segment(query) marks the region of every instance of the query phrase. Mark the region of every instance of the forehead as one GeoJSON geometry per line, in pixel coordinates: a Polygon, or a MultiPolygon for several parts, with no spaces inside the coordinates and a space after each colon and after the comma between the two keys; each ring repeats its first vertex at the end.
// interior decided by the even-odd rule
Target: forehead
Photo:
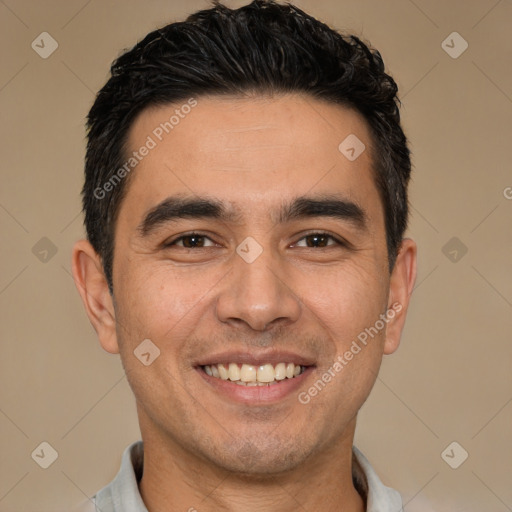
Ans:
{"type": "MultiPolygon", "coordinates": [[[[286,196],[342,193],[348,198],[372,203],[376,214],[380,208],[380,202],[374,183],[372,168],[372,147],[370,134],[365,119],[354,110],[301,95],[291,94],[272,97],[259,96],[252,98],[226,97],[200,97],[170,105],[152,107],[142,112],[132,125],[128,139],[128,158],[134,151],[139,153],[139,160],[131,176],[125,202],[130,210],[147,210],[170,195],[178,193],[201,197],[210,196],[225,201],[237,209],[252,211],[256,208],[270,208],[286,196]]],[[[371,217],[373,208],[368,208],[371,217]]]]}

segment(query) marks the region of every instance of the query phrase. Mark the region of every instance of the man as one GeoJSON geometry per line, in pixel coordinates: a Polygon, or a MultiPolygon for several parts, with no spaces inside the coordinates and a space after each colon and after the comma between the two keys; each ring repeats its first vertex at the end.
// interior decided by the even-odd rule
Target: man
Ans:
{"type": "Polygon", "coordinates": [[[416,245],[403,237],[407,222],[407,186],[411,167],[406,139],[400,126],[395,83],[385,72],[381,57],[355,37],[342,36],[294,6],[259,0],[234,11],[220,4],[151,33],[113,63],[111,77],[99,93],[90,113],[83,199],[88,240],[78,241],[73,250],[73,273],[80,295],[104,350],[119,353],[136,400],[142,440],[126,449],[118,477],[93,498],[100,512],[251,511],[397,512],[403,509],[399,493],[383,485],[365,457],[353,445],[357,413],[375,382],[383,354],[392,354],[398,346],[416,273],[416,245]]]}

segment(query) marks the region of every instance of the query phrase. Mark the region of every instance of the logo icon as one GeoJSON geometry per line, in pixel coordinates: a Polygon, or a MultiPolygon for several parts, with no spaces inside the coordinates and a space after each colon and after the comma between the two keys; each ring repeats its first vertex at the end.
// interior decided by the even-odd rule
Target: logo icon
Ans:
{"type": "Polygon", "coordinates": [[[441,458],[453,469],[457,469],[459,467],[465,462],[469,455],[467,451],[457,442],[453,441],[450,445],[449,444],[441,454],[441,458]]]}
{"type": "Polygon", "coordinates": [[[366,147],[364,143],[354,134],[350,134],[339,144],[338,148],[341,153],[350,161],[354,161],[365,151],[366,147]]]}
{"type": "Polygon", "coordinates": [[[32,248],[32,253],[43,263],[47,263],[57,253],[58,249],[55,245],[50,239],[46,237],[42,237],[32,248]]]}
{"type": "Polygon", "coordinates": [[[160,349],[149,339],[144,339],[136,348],[134,351],[134,355],[146,366],[151,365],[160,355],[160,349]]]}
{"type": "Polygon", "coordinates": [[[58,452],[46,441],[39,444],[34,450],[31,455],[32,458],[41,468],[46,469],[52,465],[56,461],[58,457],[58,452]]]}
{"type": "Polygon", "coordinates": [[[252,237],[247,237],[240,243],[236,249],[236,251],[247,263],[251,263],[255,261],[259,257],[263,251],[263,247],[252,237]]]}
{"type": "Polygon", "coordinates": [[[453,263],[457,263],[465,256],[468,251],[468,247],[457,237],[453,237],[443,246],[442,250],[443,254],[453,263]]]}
{"type": "Polygon", "coordinates": [[[468,47],[468,43],[459,33],[455,31],[448,35],[448,36],[441,44],[442,49],[448,54],[451,58],[456,59],[462,55],[466,51],[468,47]]]}
{"type": "Polygon", "coordinates": [[[42,32],[32,41],[31,46],[32,48],[41,58],[46,59],[51,56],[58,47],[57,41],[47,32],[42,32]]]}

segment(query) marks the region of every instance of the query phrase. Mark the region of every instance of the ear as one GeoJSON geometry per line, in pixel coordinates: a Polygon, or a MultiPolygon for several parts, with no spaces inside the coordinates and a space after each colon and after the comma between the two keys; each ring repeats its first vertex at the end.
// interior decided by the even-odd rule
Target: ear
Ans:
{"type": "Polygon", "coordinates": [[[384,346],[384,354],[391,354],[398,348],[404,324],[411,295],[415,284],[417,267],[417,247],[414,241],[410,239],[404,239],[400,246],[394,267],[391,274],[389,295],[388,302],[388,316],[389,320],[386,329],[386,338],[384,346]],[[394,313],[394,317],[390,316],[394,313]]]}
{"type": "Polygon", "coordinates": [[[75,283],[85,307],[88,317],[96,332],[103,348],[110,353],[119,353],[116,333],[115,310],[103,269],[101,259],[92,246],[87,240],[80,240],[73,246],[72,259],[72,272],[75,283]]]}

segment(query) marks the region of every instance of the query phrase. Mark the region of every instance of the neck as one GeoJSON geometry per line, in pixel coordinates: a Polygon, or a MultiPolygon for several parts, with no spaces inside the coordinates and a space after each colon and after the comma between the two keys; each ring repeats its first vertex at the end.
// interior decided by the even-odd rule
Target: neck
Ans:
{"type": "Polygon", "coordinates": [[[285,473],[266,475],[232,473],[187,450],[157,430],[141,421],[141,430],[144,443],[144,471],[139,487],[144,502],[149,512],[167,512],[172,511],[195,512],[294,512],[306,510],[321,510],[325,512],[365,512],[364,500],[355,489],[352,477],[352,446],[355,424],[355,418],[335,445],[306,459],[303,464],[285,473]]]}

